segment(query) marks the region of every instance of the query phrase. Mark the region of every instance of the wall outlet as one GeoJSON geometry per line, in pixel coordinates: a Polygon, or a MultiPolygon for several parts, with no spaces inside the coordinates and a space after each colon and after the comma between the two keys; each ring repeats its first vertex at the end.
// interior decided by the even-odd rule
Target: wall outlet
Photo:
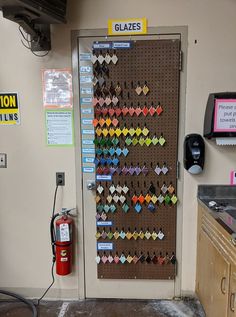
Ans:
{"type": "Polygon", "coordinates": [[[65,186],[65,173],[63,172],[56,172],[56,185],[59,186],[65,186]]]}
{"type": "Polygon", "coordinates": [[[7,154],[3,153],[0,153],[0,168],[6,168],[7,166],[7,154]]]}

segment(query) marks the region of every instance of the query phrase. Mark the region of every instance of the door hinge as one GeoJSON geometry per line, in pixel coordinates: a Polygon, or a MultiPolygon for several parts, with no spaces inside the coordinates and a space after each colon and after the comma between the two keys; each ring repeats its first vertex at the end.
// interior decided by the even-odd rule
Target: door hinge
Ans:
{"type": "Polygon", "coordinates": [[[180,167],[180,163],[181,162],[177,161],[176,166],[176,179],[179,179],[180,167]]]}
{"type": "Polygon", "coordinates": [[[182,61],[183,57],[183,53],[180,49],[179,54],[179,70],[182,71],[182,61]]]}

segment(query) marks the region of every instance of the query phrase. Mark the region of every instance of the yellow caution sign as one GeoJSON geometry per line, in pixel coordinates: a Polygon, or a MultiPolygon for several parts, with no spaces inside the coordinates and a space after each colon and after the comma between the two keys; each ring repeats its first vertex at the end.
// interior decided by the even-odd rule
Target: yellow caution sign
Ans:
{"type": "Polygon", "coordinates": [[[19,106],[18,97],[17,93],[0,93],[0,124],[5,125],[13,125],[20,124],[19,106]]]}

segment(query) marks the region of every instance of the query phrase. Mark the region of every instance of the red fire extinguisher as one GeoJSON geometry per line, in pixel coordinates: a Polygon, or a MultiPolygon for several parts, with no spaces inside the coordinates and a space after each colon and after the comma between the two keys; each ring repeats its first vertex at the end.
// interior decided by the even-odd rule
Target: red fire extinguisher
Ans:
{"type": "Polygon", "coordinates": [[[68,211],[62,211],[61,217],[57,219],[54,227],[54,220],[61,214],[56,214],[51,220],[51,233],[52,243],[53,257],[56,262],[56,273],[59,275],[69,275],[72,271],[72,235],[73,219],[68,216],[68,211]]]}

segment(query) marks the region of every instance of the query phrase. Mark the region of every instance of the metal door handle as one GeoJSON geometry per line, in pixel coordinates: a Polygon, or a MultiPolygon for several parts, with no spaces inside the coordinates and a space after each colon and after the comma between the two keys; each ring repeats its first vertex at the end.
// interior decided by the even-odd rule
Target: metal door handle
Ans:
{"type": "Polygon", "coordinates": [[[234,304],[235,302],[235,293],[231,293],[230,298],[230,309],[233,313],[235,310],[234,304]]]}
{"type": "Polygon", "coordinates": [[[222,294],[226,294],[225,284],[226,280],[226,277],[222,277],[221,282],[221,290],[222,294]]]}
{"type": "Polygon", "coordinates": [[[87,184],[87,189],[90,190],[94,190],[96,188],[96,184],[95,181],[88,181],[87,184]]]}

